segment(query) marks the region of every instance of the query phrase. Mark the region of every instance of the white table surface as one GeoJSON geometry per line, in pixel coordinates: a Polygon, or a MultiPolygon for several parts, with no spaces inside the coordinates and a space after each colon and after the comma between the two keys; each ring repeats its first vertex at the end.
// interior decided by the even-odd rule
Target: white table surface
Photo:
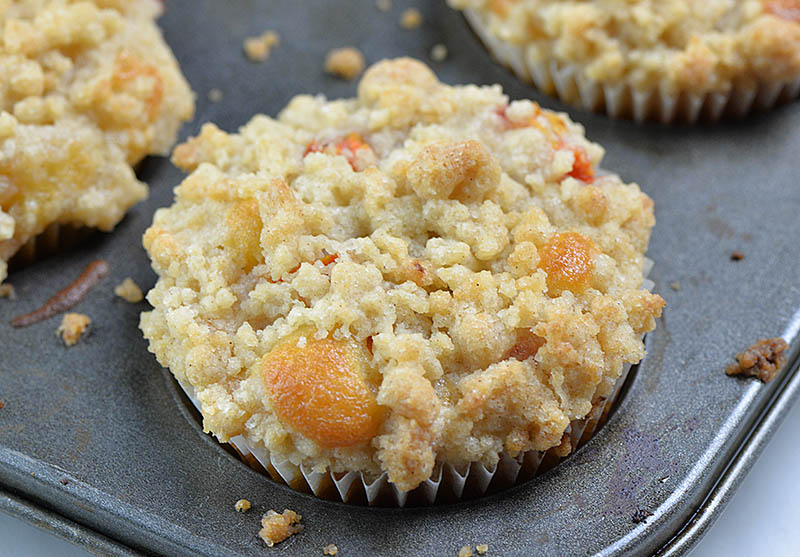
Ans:
{"type": "MultiPolygon", "coordinates": [[[[760,557],[778,557],[800,555],[800,483],[797,476],[800,465],[800,405],[793,408],[743,482],[721,516],[691,553],[691,557],[728,557],[737,556],[760,557]]],[[[0,557],[36,556],[87,557],[89,553],[52,535],[0,512],[0,557]]]]}

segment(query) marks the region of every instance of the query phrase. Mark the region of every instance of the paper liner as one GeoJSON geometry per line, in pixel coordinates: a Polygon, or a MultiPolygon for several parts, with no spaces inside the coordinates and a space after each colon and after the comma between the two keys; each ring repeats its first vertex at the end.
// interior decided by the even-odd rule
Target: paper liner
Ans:
{"type": "Polygon", "coordinates": [[[78,227],[70,225],[51,224],[40,234],[30,239],[17,250],[9,259],[9,269],[18,269],[29,265],[41,258],[52,255],[60,251],[72,249],[93,231],[87,227],[78,227]]]}
{"type": "Polygon", "coordinates": [[[474,10],[464,10],[465,18],[487,48],[499,62],[507,67],[521,80],[531,83],[544,93],[557,97],[563,102],[596,112],[604,112],[615,118],[626,118],[638,121],[657,121],[663,123],[682,122],[692,124],[700,120],[714,122],[723,117],[741,118],[755,111],[766,110],[778,104],[792,100],[800,96],[800,77],[781,81],[750,83],[734,83],[729,92],[697,93],[671,90],[666,80],[649,90],[637,90],[626,84],[602,84],[588,78],[575,66],[562,64],[553,60],[545,61],[533,60],[526,56],[524,47],[500,40],[490,32],[484,17],[474,10]]]}
{"type": "MultiPolygon", "coordinates": [[[[253,444],[240,435],[231,438],[229,442],[245,463],[255,470],[299,491],[311,493],[320,498],[352,504],[393,507],[424,506],[479,497],[525,481],[553,467],[565,457],[559,456],[555,448],[545,451],[528,451],[513,457],[503,452],[494,466],[488,467],[478,461],[461,466],[455,466],[449,463],[437,463],[431,476],[416,488],[407,492],[402,491],[389,481],[386,472],[374,478],[362,472],[317,472],[304,465],[297,466],[287,459],[272,454],[264,448],[253,444]]],[[[608,417],[632,366],[626,364],[609,397],[594,400],[590,411],[584,418],[572,421],[565,431],[569,436],[573,452],[589,440],[608,417]]],[[[198,411],[202,412],[193,386],[177,381],[198,411]]],[[[654,263],[646,257],[643,273],[646,277],[654,263]]],[[[655,284],[645,277],[641,288],[651,290],[655,284]]]]}

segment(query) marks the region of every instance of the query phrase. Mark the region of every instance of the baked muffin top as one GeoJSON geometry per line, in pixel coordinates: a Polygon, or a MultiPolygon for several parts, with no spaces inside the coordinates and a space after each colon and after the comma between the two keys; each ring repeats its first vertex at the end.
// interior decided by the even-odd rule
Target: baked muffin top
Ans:
{"type": "Polygon", "coordinates": [[[5,263],[24,243],[55,222],[111,229],[131,205],[147,196],[145,185],[137,181],[130,166],[149,154],[166,154],[174,141],[181,122],[192,117],[194,106],[193,95],[154,22],[162,7],[156,0],[101,0],[74,2],[63,0],[0,0],[0,282],[6,275],[5,263]]]}
{"type": "Polygon", "coordinates": [[[661,87],[671,94],[682,91],[697,93],[727,92],[735,85],[750,87],[760,82],[778,82],[800,78],[800,3],[796,0],[579,0],[447,0],[453,7],[481,12],[490,32],[498,38],[525,47],[525,57],[540,64],[550,61],[577,67],[587,78],[604,84],[627,83],[640,91],[661,87]]]}
{"type": "Polygon", "coordinates": [[[364,74],[355,99],[329,101],[321,96],[297,95],[277,117],[256,116],[236,134],[205,124],[200,135],[177,147],[172,160],[191,174],[175,189],[175,204],[158,211],[143,240],[160,280],[147,296],[154,309],[141,315],[141,327],[152,351],[201,401],[205,428],[224,441],[236,435],[315,470],[385,472],[400,490],[410,490],[430,476],[436,462],[493,464],[500,454],[558,446],[571,420],[584,417],[596,401],[608,395],[626,363],[637,362],[645,355],[640,335],[653,328],[664,301],[641,287],[644,256],[654,219],[652,201],[634,185],[596,171],[604,150],[586,139],[580,126],[527,100],[510,102],[499,87],[443,85],[425,65],[407,58],[377,63],[364,74]]]}

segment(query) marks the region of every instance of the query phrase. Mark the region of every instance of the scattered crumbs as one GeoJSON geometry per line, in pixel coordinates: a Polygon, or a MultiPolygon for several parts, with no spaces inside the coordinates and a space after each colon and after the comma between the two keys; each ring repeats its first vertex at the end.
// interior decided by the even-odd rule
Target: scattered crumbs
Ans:
{"type": "Polygon", "coordinates": [[[239,499],[235,504],[235,510],[238,512],[245,512],[249,510],[252,506],[250,501],[246,499],[239,499]]]}
{"type": "Polygon", "coordinates": [[[458,557],[472,557],[473,554],[470,546],[462,546],[458,553],[458,557]]]}
{"type": "Polygon", "coordinates": [[[442,62],[446,59],[448,55],[448,51],[446,45],[439,43],[434,45],[431,49],[430,54],[430,58],[435,62],[442,62]]]}
{"type": "Polygon", "coordinates": [[[56,332],[57,335],[61,337],[65,345],[68,347],[75,345],[92,321],[88,316],[78,313],[68,313],[64,315],[61,323],[56,332]]]}
{"type": "Polygon", "coordinates": [[[392,6],[392,1],[390,0],[376,0],[376,8],[382,12],[387,12],[391,10],[392,6]]]}
{"type": "Polygon", "coordinates": [[[69,484],[69,480],[65,478],[62,478],[60,481],[61,484],[66,486],[67,485],[69,484]]]}
{"type": "Polygon", "coordinates": [[[676,292],[680,290],[680,282],[676,281],[671,283],[670,282],[670,287],[673,291],[677,291],[676,292]]]}
{"type": "Polygon", "coordinates": [[[13,285],[9,284],[0,284],[0,298],[7,298],[11,300],[16,299],[16,293],[13,285]]]}
{"type": "Polygon", "coordinates": [[[770,382],[786,363],[786,352],[788,345],[783,338],[778,337],[770,339],[760,339],[753,345],[736,356],[737,362],[729,366],[726,371],[727,375],[740,375],[756,377],[765,383],[770,382]]]}
{"type": "Polygon", "coordinates": [[[744,254],[742,251],[738,250],[734,250],[730,255],[730,259],[733,261],[739,261],[743,259],[744,258],[744,254]]]}
{"type": "Polygon", "coordinates": [[[409,8],[404,11],[401,16],[400,22],[401,26],[407,29],[412,29],[416,28],[420,26],[422,22],[422,15],[419,10],[413,8],[409,8]]]}
{"type": "Polygon", "coordinates": [[[487,553],[489,548],[488,544],[480,544],[476,546],[476,548],[477,552],[481,555],[483,555],[487,553]]]}
{"type": "Polygon", "coordinates": [[[653,516],[653,513],[647,510],[643,509],[639,509],[632,515],[632,522],[635,524],[639,524],[645,522],[651,516],[653,516]]]}
{"type": "Polygon", "coordinates": [[[4,400],[0,400],[0,409],[4,408],[5,404],[5,401],[4,400]]]}
{"type": "Polygon", "coordinates": [[[280,43],[280,37],[275,31],[267,31],[258,36],[246,38],[243,44],[243,48],[246,55],[252,62],[264,62],[269,56],[272,48],[280,43]]]}
{"type": "Polygon", "coordinates": [[[216,88],[211,88],[208,92],[207,96],[209,101],[213,103],[217,103],[222,101],[223,97],[223,93],[220,89],[216,88]]]}
{"type": "Polygon", "coordinates": [[[131,303],[138,303],[144,298],[143,294],[139,286],[129,277],[123,280],[123,282],[116,286],[114,290],[115,295],[131,303]]]}
{"type": "Polygon", "coordinates": [[[269,510],[262,518],[262,528],[258,534],[269,548],[295,534],[299,533],[304,528],[300,521],[303,517],[292,510],[285,509],[283,513],[279,514],[273,510],[269,510]]]}
{"type": "Polygon", "coordinates": [[[323,551],[324,555],[334,556],[337,555],[338,551],[338,547],[334,544],[330,544],[326,546],[325,547],[323,551]]]}
{"type": "Polygon", "coordinates": [[[351,80],[361,74],[365,66],[365,60],[363,55],[357,48],[351,47],[344,47],[331,50],[327,55],[325,61],[325,71],[328,73],[346,80],[351,80]]]}

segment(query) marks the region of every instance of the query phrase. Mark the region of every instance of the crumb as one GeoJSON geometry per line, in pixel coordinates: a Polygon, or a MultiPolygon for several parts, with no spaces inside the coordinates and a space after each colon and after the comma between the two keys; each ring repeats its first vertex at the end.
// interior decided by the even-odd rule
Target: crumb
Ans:
{"type": "Polygon", "coordinates": [[[472,557],[473,554],[470,546],[462,546],[458,553],[458,557],[472,557]]]}
{"type": "Polygon", "coordinates": [[[731,253],[730,258],[733,261],[739,261],[743,259],[744,258],[744,254],[741,250],[736,250],[731,253]]]}
{"type": "Polygon", "coordinates": [[[235,504],[235,510],[238,512],[244,512],[248,511],[251,507],[251,502],[246,499],[239,499],[235,504]]]}
{"type": "Polygon", "coordinates": [[[335,556],[338,552],[338,547],[334,544],[330,544],[325,547],[323,551],[324,555],[335,556]]]}
{"type": "Polygon", "coordinates": [[[409,8],[402,13],[400,21],[401,26],[407,29],[413,29],[419,27],[422,23],[422,15],[419,10],[413,8],[409,8]]]}
{"type": "Polygon", "coordinates": [[[223,97],[223,92],[217,88],[213,88],[209,90],[207,95],[210,102],[215,103],[222,101],[223,97]]]}
{"type": "Polygon", "coordinates": [[[16,293],[13,285],[9,284],[0,284],[0,298],[7,298],[11,300],[16,299],[16,293]]]}
{"type": "Polygon", "coordinates": [[[558,456],[562,458],[566,457],[571,453],[573,448],[569,434],[565,433],[562,437],[561,443],[557,446],[553,448],[553,452],[558,456]]]}
{"type": "Polygon", "coordinates": [[[269,56],[272,48],[280,43],[280,37],[275,31],[267,31],[258,36],[246,38],[243,44],[243,48],[246,55],[252,62],[264,62],[269,56]]]}
{"type": "Polygon", "coordinates": [[[87,315],[76,313],[68,313],[64,315],[61,325],[57,329],[56,334],[61,337],[66,346],[70,347],[76,344],[91,322],[91,320],[87,315]]]}
{"type": "Polygon", "coordinates": [[[129,277],[120,284],[115,287],[114,291],[115,295],[122,298],[128,302],[135,303],[141,302],[144,296],[139,286],[129,277]]]}
{"type": "Polygon", "coordinates": [[[387,12],[391,10],[392,6],[392,1],[390,0],[376,0],[376,5],[377,9],[383,12],[387,12]]]}
{"type": "Polygon", "coordinates": [[[446,45],[439,43],[434,45],[431,49],[430,53],[430,57],[433,61],[438,62],[442,62],[446,59],[448,55],[448,51],[446,45]]]}
{"type": "Polygon", "coordinates": [[[639,509],[632,515],[632,522],[635,524],[646,522],[647,518],[648,518],[654,514],[647,510],[643,509],[639,509]]]}
{"type": "Polygon", "coordinates": [[[5,401],[4,400],[0,400],[0,409],[4,408],[5,404],[5,401]]]}
{"type": "Polygon", "coordinates": [[[325,71],[330,74],[334,75],[347,80],[351,80],[361,74],[365,66],[365,62],[363,54],[357,49],[353,47],[345,47],[331,50],[327,55],[325,62],[325,71]]]}
{"type": "Polygon", "coordinates": [[[67,485],[69,484],[69,480],[65,478],[62,478],[60,481],[61,484],[66,486],[67,485]]]}
{"type": "Polygon", "coordinates": [[[726,371],[727,375],[741,375],[758,377],[764,383],[771,381],[786,363],[786,357],[785,353],[789,345],[781,338],[773,338],[771,339],[761,339],[756,343],[736,356],[737,363],[730,365],[726,371]]]}
{"type": "Polygon", "coordinates": [[[283,513],[279,514],[273,510],[269,510],[262,518],[262,528],[258,534],[269,548],[295,534],[299,533],[302,529],[303,525],[299,523],[302,518],[302,516],[291,510],[285,509],[283,513]]]}
{"type": "Polygon", "coordinates": [[[476,548],[477,552],[481,555],[482,555],[487,553],[489,548],[487,544],[480,544],[476,546],[476,548]]]}
{"type": "Polygon", "coordinates": [[[670,284],[670,288],[676,292],[680,290],[680,282],[676,281],[670,284]]]}

